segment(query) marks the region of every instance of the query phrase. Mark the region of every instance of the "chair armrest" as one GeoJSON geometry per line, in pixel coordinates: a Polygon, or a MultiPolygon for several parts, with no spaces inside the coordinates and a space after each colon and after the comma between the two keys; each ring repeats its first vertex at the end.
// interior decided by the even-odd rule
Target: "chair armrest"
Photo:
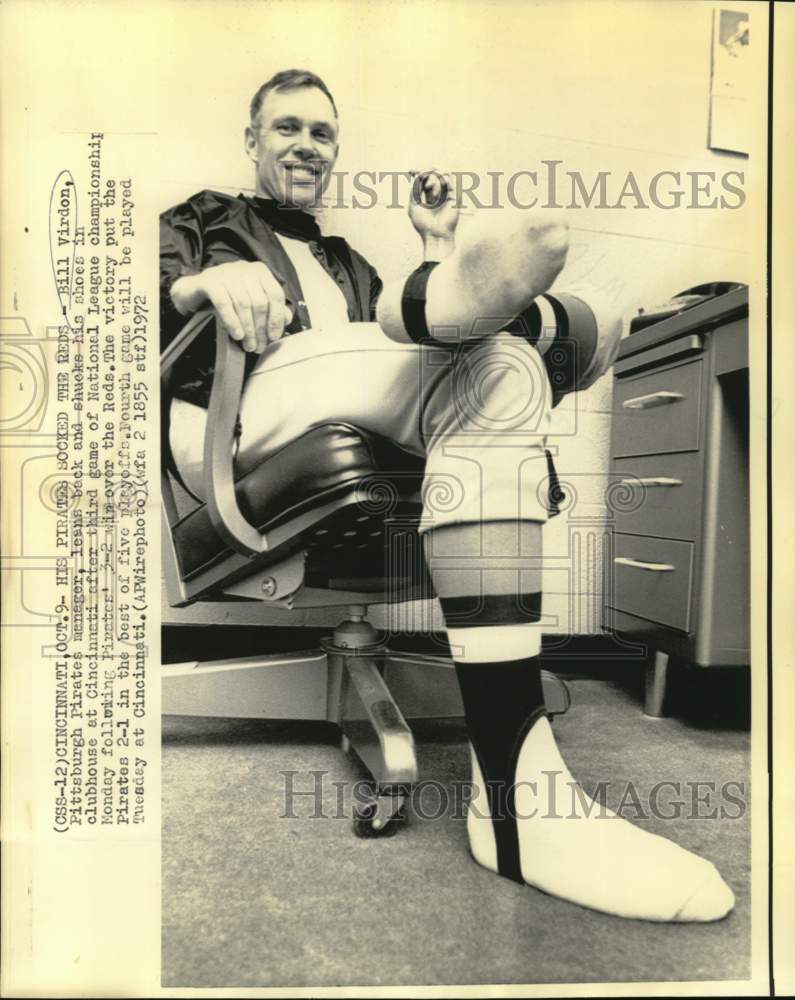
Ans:
{"type": "MultiPolygon", "coordinates": [[[[216,336],[215,365],[204,437],[204,493],[211,524],[227,546],[246,556],[252,557],[268,550],[267,539],[243,516],[237,501],[234,480],[234,438],[245,372],[246,354],[224,331],[216,336]]],[[[166,386],[173,366],[188,348],[216,317],[213,309],[204,309],[195,314],[160,356],[161,387],[166,386]]]]}
{"type": "Polygon", "coordinates": [[[245,373],[246,355],[241,346],[221,330],[216,333],[216,354],[204,443],[204,486],[208,512],[212,526],[227,545],[243,555],[252,557],[268,550],[267,538],[245,519],[238,505],[234,480],[234,439],[245,373]]]}

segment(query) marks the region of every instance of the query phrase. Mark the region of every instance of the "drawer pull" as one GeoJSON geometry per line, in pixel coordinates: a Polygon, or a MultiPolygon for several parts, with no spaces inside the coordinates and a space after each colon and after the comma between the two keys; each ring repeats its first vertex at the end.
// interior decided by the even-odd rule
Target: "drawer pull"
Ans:
{"type": "Polygon", "coordinates": [[[683,485],[683,481],[677,478],[660,476],[656,477],[643,477],[623,479],[620,481],[620,485],[625,486],[666,487],[683,485]]]}
{"type": "Polygon", "coordinates": [[[685,398],[683,394],[676,392],[665,390],[625,400],[622,404],[623,408],[630,409],[645,409],[673,403],[685,398]]]}
{"type": "Polygon", "coordinates": [[[657,563],[635,560],[628,557],[614,557],[613,564],[623,565],[640,569],[658,572],[665,572],[675,570],[675,565],[664,563],[657,563]]]}

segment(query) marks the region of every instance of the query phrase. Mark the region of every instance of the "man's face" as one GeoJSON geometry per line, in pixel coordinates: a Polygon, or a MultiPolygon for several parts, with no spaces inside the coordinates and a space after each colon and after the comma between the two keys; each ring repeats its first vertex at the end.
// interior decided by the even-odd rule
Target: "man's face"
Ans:
{"type": "Polygon", "coordinates": [[[290,91],[272,91],[267,94],[260,109],[257,123],[246,128],[246,148],[248,156],[256,165],[256,191],[258,195],[300,208],[311,208],[328,185],[338,151],[338,127],[333,107],[324,93],[316,87],[301,87],[290,91]]]}

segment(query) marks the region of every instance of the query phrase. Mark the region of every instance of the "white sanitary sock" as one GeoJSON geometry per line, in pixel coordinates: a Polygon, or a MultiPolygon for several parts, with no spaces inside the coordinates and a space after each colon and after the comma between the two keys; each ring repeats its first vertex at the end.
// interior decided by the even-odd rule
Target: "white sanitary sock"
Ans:
{"type": "MultiPolygon", "coordinates": [[[[572,789],[575,783],[559,752],[548,721],[544,717],[535,723],[522,744],[516,767],[516,812],[522,877],[530,885],[577,904],[617,916],[667,922],[712,921],[723,918],[734,906],[734,895],[713,865],[664,838],[641,830],[589,798],[577,785],[579,796],[572,789]]],[[[497,872],[497,850],[484,784],[476,756],[472,752],[473,790],[467,822],[471,851],[476,860],[485,867],[497,872]]]]}

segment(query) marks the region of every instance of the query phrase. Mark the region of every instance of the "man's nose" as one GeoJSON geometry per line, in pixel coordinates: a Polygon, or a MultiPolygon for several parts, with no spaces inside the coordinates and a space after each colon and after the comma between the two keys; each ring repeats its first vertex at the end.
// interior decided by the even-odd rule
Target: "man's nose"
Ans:
{"type": "Polygon", "coordinates": [[[293,147],[293,151],[297,155],[309,158],[317,155],[317,149],[309,129],[303,129],[296,137],[293,147]]]}

